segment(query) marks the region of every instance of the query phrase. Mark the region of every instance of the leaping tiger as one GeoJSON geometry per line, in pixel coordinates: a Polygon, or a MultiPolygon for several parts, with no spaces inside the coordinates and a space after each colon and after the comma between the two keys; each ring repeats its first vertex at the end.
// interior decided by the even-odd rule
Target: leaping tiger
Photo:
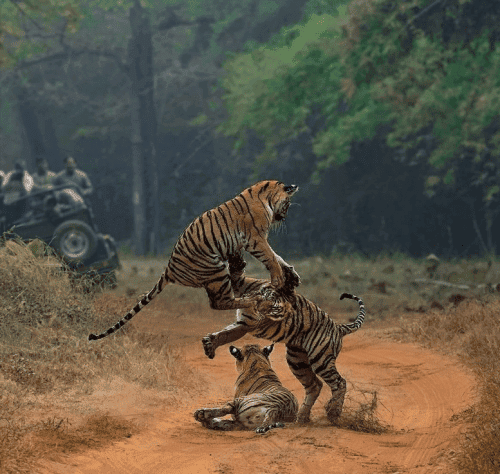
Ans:
{"type": "Polygon", "coordinates": [[[231,256],[245,250],[262,262],[270,272],[272,284],[281,289],[285,282],[282,267],[292,273],[296,284],[301,280],[298,274],[278,255],[272,250],[267,240],[269,230],[272,225],[285,219],[290,203],[290,198],[299,190],[297,185],[286,185],[278,181],[261,181],[244,190],[241,194],[196,218],[184,231],[175,245],[165,271],[152,289],[117,323],[106,331],[98,335],[90,334],[88,339],[92,341],[106,337],[118,330],[159,294],[167,284],[174,283],[191,287],[204,287],[208,295],[211,308],[221,310],[251,308],[255,312],[265,312],[270,304],[258,295],[243,298],[235,296],[230,277],[227,262],[231,256]]]}
{"type": "Polygon", "coordinates": [[[269,355],[273,349],[273,345],[268,346],[261,350],[258,345],[245,345],[241,350],[233,346],[230,347],[230,352],[236,359],[236,365],[239,375],[237,379],[234,400],[219,408],[206,408],[195,410],[194,417],[206,428],[225,431],[250,429],[262,434],[273,428],[284,427],[283,422],[294,422],[298,411],[298,402],[293,393],[283,386],[270,364],[269,355]],[[222,420],[218,417],[232,414],[232,420],[222,420]]]}
{"type": "Polygon", "coordinates": [[[297,421],[301,423],[309,422],[311,409],[318,397],[323,385],[318,376],[330,386],[332,396],[325,407],[328,418],[334,425],[342,412],[346,390],[346,382],[337,371],[335,363],[341,349],[343,337],[359,329],[365,319],[365,308],[362,299],[344,292],[339,299],[349,298],[359,302],[359,312],[355,321],[348,324],[339,324],[335,322],[315,304],[295,292],[295,283],[293,274],[285,269],[286,284],[282,290],[274,289],[269,280],[246,278],[244,274],[245,263],[240,254],[231,259],[230,266],[233,287],[237,295],[243,296],[259,294],[272,303],[272,311],[264,315],[243,309],[237,311],[237,321],[218,332],[208,335],[202,339],[205,353],[209,358],[215,357],[216,348],[227,343],[231,343],[248,334],[275,342],[282,342],[286,344],[286,358],[291,371],[304,387],[306,394],[298,414],[297,421]]]}

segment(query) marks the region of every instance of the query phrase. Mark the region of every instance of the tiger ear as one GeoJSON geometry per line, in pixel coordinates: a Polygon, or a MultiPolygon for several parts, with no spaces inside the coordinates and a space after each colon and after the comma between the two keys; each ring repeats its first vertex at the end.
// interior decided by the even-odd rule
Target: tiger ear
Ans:
{"type": "Polygon", "coordinates": [[[272,344],[272,345],[264,347],[263,351],[262,351],[265,356],[268,357],[270,357],[269,356],[273,350],[274,346],[274,344],[272,344]]]}
{"type": "Polygon", "coordinates": [[[229,350],[231,354],[234,357],[238,360],[241,361],[243,360],[243,356],[240,350],[234,346],[230,346],[229,350]]]}

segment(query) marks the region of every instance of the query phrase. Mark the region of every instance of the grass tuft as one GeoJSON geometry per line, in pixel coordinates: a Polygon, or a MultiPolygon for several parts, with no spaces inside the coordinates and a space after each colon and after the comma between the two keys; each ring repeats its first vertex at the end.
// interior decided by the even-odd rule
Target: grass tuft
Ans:
{"type": "Polygon", "coordinates": [[[351,403],[345,406],[338,424],[339,427],[366,433],[379,434],[387,432],[390,427],[382,423],[376,414],[379,403],[377,393],[376,391],[367,391],[365,390],[360,392],[363,396],[365,400],[361,402],[354,402],[348,398],[351,403]]]}

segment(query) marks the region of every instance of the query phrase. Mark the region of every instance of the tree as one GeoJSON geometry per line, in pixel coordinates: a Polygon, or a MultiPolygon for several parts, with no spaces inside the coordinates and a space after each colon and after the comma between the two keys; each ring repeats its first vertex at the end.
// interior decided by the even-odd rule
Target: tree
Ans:
{"type": "MultiPolygon", "coordinates": [[[[0,71],[5,82],[9,82],[9,78],[16,84],[12,86],[13,94],[19,105],[19,115],[24,126],[27,146],[29,152],[27,165],[34,167],[36,157],[48,158],[48,149],[57,155],[57,146],[52,139],[50,144],[44,142],[43,135],[39,125],[36,112],[33,104],[30,100],[24,77],[15,70],[22,63],[44,54],[52,48],[60,39],[62,35],[76,33],[80,16],[78,2],[71,0],[50,0],[21,2],[16,0],[5,0],[0,3],[0,71]]],[[[49,134],[53,131],[49,122],[47,130],[49,134]]]]}
{"type": "Polygon", "coordinates": [[[365,140],[374,140],[382,134],[387,145],[392,149],[393,159],[411,166],[421,162],[423,174],[415,177],[425,182],[427,196],[434,200],[454,193],[457,200],[466,203],[482,251],[493,252],[492,228],[499,201],[500,179],[498,170],[500,166],[500,48],[500,4],[486,6],[477,0],[451,0],[394,2],[389,0],[354,0],[337,14],[314,16],[305,23],[285,31],[266,45],[236,56],[225,65],[228,74],[223,83],[225,98],[230,115],[221,129],[228,135],[237,137],[236,147],[241,147],[250,131],[264,142],[264,151],[256,161],[255,170],[276,159],[278,151],[283,145],[304,133],[309,133],[316,163],[310,179],[318,183],[329,168],[343,166],[352,158],[354,145],[365,140]],[[312,133],[310,124],[315,115],[321,125],[312,133]]]}
{"type": "Polygon", "coordinates": [[[51,48],[53,44],[57,43],[62,35],[66,33],[75,33],[78,27],[78,23],[81,18],[77,0],[31,0],[27,1],[9,0],[3,0],[0,4],[0,68],[12,68],[20,61],[25,60],[46,51],[51,48]]]}
{"type": "MultiPolygon", "coordinates": [[[[231,140],[216,137],[212,132],[226,112],[216,106],[220,92],[213,90],[227,47],[234,51],[245,49],[244,42],[265,38],[280,27],[273,14],[290,23],[300,18],[305,0],[281,0],[274,2],[247,0],[181,2],[168,0],[154,1],[85,0],[80,3],[80,24],[76,34],[58,30],[57,40],[50,43],[49,48],[33,56],[22,58],[6,77],[11,77],[10,88],[17,82],[25,88],[24,99],[38,121],[39,134],[35,134],[35,127],[26,127],[34,143],[42,137],[44,146],[31,148],[48,150],[48,118],[52,118],[61,149],[73,153],[97,181],[95,200],[106,233],[121,228],[120,239],[125,239],[133,225],[128,219],[135,193],[130,192],[132,177],[141,175],[131,171],[133,150],[144,176],[139,194],[146,209],[140,212],[149,228],[141,231],[142,249],[148,250],[147,239],[156,226],[151,199],[155,205],[159,204],[163,220],[162,239],[174,238],[196,214],[231,196],[249,182],[248,163],[252,148],[236,159],[228,153],[231,140]],[[132,72],[137,56],[131,53],[139,45],[145,44],[142,38],[133,45],[131,23],[137,4],[142,9],[141,18],[149,19],[153,48],[152,67],[143,62],[132,72]],[[161,199],[143,196],[152,191],[151,181],[144,183],[150,176],[154,161],[148,158],[154,149],[160,173],[152,173],[161,178],[161,199]],[[144,126],[154,108],[157,132],[144,126]],[[120,203],[119,209],[111,210],[108,198],[120,203]],[[205,122],[192,120],[201,110],[205,116],[205,122]],[[152,78],[153,90],[147,87],[137,91],[152,78]]],[[[17,139],[12,128],[10,138],[17,139]]],[[[317,0],[317,4],[330,2],[317,0]]]]}
{"type": "MultiPolygon", "coordinates": [[[[131,139],[134,174],[132,197],[135,224],[134,245],[137,253],[143,255],[146,251],[149,236],[149,251],[155,253],[159,252],[160,220],[158,169],[156,150],[157,118],[154,97],[154,78],[152,32],[149,11],[143,8],[139,0],[134,0],[131,4],[118,1],[96,0],[86,4],[80,11],[67,10],[72,6],[68,3],[65,10],[59,2],[48,2],[42,11],[34,4],[27,7],[11,0],[12,7],[9,11],[11,22],[3,24],[5,31],[15,31],[19,45],[11,48],[7,55],[12,61],[4,61],[4,66],[20,70],[27,70],[41,64],[74,59],[79,56],[95,56],[113,60],[130,79],[130,109],[131,139]],[[96,7],[105,11],[124,10],[128,12],[131,33],[126,58],[115,51],[78,45],[68,40],[67,33],[76,31],[76,27],[72,22],[72,18],[88,18],[95,14],[96,7]],[[21,18],[16,31],[13,27],[16,19],[12,9],[17,9],[21,18]],[[43,37],[46,42],[43,48],[35,46],[38,37],[43,37]],[[37,14],[45,20],[43,27],[35,18],[37,14]]],[[[21,88],[18,94],[21,115],[34,157],[45,155],[44,147],[36,118],[25,90],[21,88]]],[[[183,20],[173,13],[168,20],[161,23],[161,29],[166,30],[180,26],[203,24],[205,28],[211,20],[205,17],[188,21],[183,20]]]]}

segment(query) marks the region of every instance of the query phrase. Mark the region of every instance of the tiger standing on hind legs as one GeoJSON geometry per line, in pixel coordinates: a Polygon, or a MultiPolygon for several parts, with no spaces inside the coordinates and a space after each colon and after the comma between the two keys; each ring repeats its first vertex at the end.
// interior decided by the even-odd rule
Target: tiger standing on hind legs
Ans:
{"type": "Polygon", "coordinates": [[[284,220],[290,205],[290,198],[299,190],[297,185],[286,185],[278,181],[261,181],[246,189],[236,197],[204,213],[193,221],[184,231],[175,245],[165,271],[152,289],[117,323],[106,331],[98,335],[89,334],[89,341],[96,340],[106,337],[118,330],[159,294],[167,284],[174,283],[191,287],[204,287],[208,295],[211,308],[221,310],[251,308],[255,313],[266,312],[270,303],[257,295],[250,297],[235,297],[227,263],[229,258],[246,250],[265,265],[270,272],[272,284],[281,289],[285,283],[283,268],[292,273],[294,281],[298,284],[300,278],[293,268],[274,252],[267,241],[269,230],[273,224],[278,224],[284,220]]]}
{"type": "Polygon", "coordinates": [[[237,310],[235,322],[218,332],[208,335],[202,339],[205,353],[211,359],[215,357],[215,351],[219,346],[233,342],[247,334],[275,342],[283,342],[286,346],[286,359],[291,371],[305,389],[305,399],[299,410],[297,420],[300,424],[309,422],[311,410],[320,393],[323,384],[320,379],[327,383],[331,390],[332,396],[325,406],[327,416],[332,424],[336,423],[342,412],[346,390],[346,382],[336,370],[336,360],[342,347],[343,337],[359,329],[365,319],[365,309],[362,299],[344,292],[339,299],[349,298],[359,302],[359,312],[355,321],[348,324],[338,324],[316,305],[295,292],[296,282],[294,275],[285,269],[286,284],[282,289],[275,289],[269,280],[248,278],[244,276],[245,262],[240,254],[233,257],[229,261],[232,284],[236,294],[244,297],[259,294],[271,304],[271,309],[263,315],[246,308],[237,310]]]}
{"type": "Polygon", "coordinates": [[[283,386],[270,364],[269,357],[274,345],[268,346],[261,350],[258,345],[245,345],[241,350],[233,346],[229,348],[230,353],[236,358],[236,367],[239,373],[235,386],[235,395],[232,401],[219,408],[205,408],[196,410],[194,416],[203,426],[210,429],[227,431],[232,430],[253,429],[257,433],[263,434],[273,428],[284,427],[283,422],[294,422],[298,411],[298,402],[292,392],[283,386]],[[234,420],[223,420],[219,418],[230,414],[234,420]]]}

